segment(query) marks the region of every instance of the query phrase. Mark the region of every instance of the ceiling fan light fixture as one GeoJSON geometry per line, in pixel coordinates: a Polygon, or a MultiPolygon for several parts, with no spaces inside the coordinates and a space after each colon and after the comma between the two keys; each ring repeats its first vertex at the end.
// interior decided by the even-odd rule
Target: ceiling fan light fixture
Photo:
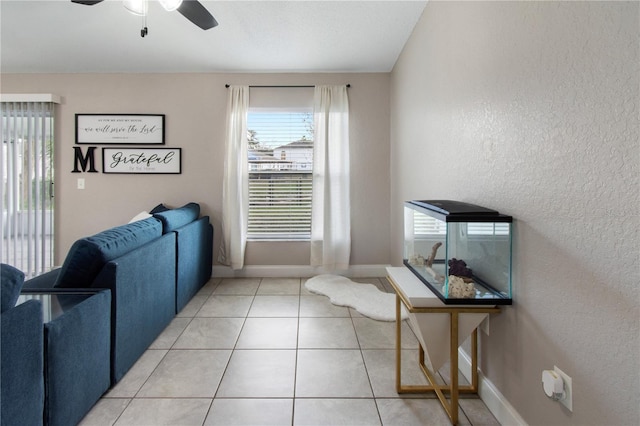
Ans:
{"type": "MultiPolygon", "coordinates": [[[[176,10],[188,20],[192,23],[204,30],[216,27],[218,23],[208,10],[201,4],[199,0],[166,0],[158,0],[166,11],[176,10]]],[[[148,11],[148,0],[123,0],[123,6],[131,13],[143,17],[143,38],[146,34],[146,18],[148,11]]],[[[106,0],[71,0],[72,4],[73,3],[91,6],[102,2],[106,0]]]]}
{"type": "Polygon", "coordinates": [[[131,13],[135,15],[142,16],[147,16],[148,4],[147,0],[123,0],[123,6],[131,13]]]}
{"type": "Polygon", "coordinates": [[[159,2],[166,11],[173,11],[180,7],[183,1],[184,0],[159,0],[159,2]]]}

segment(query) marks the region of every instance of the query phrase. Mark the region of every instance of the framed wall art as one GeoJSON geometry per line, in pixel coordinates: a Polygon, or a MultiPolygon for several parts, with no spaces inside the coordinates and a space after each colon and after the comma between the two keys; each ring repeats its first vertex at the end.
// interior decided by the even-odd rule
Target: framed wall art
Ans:
{"type": "Polygon", "coordinates": [[[164,144],[165,114],[75,114],[76,136],[76,144],[159,144],[164,144]]]}
{"type": "Polygon", "coordinates": [[[124,174],[181,174],[181,148],[102,148],[102,153],[103,173],[124,174]]]}

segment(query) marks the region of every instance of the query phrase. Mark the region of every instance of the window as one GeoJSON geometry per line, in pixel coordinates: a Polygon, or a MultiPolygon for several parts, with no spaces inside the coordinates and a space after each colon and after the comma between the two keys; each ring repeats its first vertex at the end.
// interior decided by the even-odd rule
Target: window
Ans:
{"type": "MultiPolygon", "coordinates": [[[[255,97],[252,89],[248,120],[249,206],[247,240],[299,240],[306,241],[310,240],[311,218],[312,183],[313,147],[313,113],[311,105],[313,92],[309,91],[302,104],[288,101],[288,105],[269,106],[269,100],[259,96],[255,97]]],[[[287,88],[279,91],[292,91],[287,88]]]]}

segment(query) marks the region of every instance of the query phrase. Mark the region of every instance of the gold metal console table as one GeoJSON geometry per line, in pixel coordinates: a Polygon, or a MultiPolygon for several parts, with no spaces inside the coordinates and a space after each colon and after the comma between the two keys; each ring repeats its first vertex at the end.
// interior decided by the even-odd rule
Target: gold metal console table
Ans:
{"type": "MultiPolygon", "coordinates": [[[[413,304],[402,287],[398,282],[398,268],[387,268],[389,274],[387,278],[396,293],[396,390],[399,394],[435,392],[453,425],[458,424],[458,405],[460,393],[477,393],[478,389],[477,349],[478,345],[477,327],[484,317],[491,313],[500,313],[500,308],[492,306],[476,306],[446,305],[440,302],[441,306],[417,307],[413,304]],[[435,372],[431,372],[425,364],[425,350],[421,341],[419,345],[419,366],[431,385],[403,385],[401,377],[401,345],[402,305],[404,305],[410,316],[414,314],[445,314],[449,316],[448,327],[448,344],[451,375],[449,386],[436,383],[435,372]],[[460,386],[458,375],[458,349],[461,337],[465,338],[469,335],[465,333],[461,334],[460,319],[463,314],[482,314],[474,316],[480,318],[475,325],[467,326],[472,328],[471,335],[471,384],[460,386]],[[449,393],[449,400],[445,397],[445,393],[449,393]]],[[[429,289],[422,285],[427,292],[431,293],[429,289]]],[[[425,339],[419,337],[419,341],[425,339]]]]}

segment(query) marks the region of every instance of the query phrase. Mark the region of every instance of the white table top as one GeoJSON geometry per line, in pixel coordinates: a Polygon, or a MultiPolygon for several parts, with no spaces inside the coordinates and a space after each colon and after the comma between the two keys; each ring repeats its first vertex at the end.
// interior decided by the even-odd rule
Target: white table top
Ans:
{"type": "Polygon", "coordinates": [[[409,301],[413,307],[445,307],[446,305],[423,283],[406,267],[387,267],[386,270],[389,277],[393,280],[397,287],[401,292],[405,299],[409,301]]]}

